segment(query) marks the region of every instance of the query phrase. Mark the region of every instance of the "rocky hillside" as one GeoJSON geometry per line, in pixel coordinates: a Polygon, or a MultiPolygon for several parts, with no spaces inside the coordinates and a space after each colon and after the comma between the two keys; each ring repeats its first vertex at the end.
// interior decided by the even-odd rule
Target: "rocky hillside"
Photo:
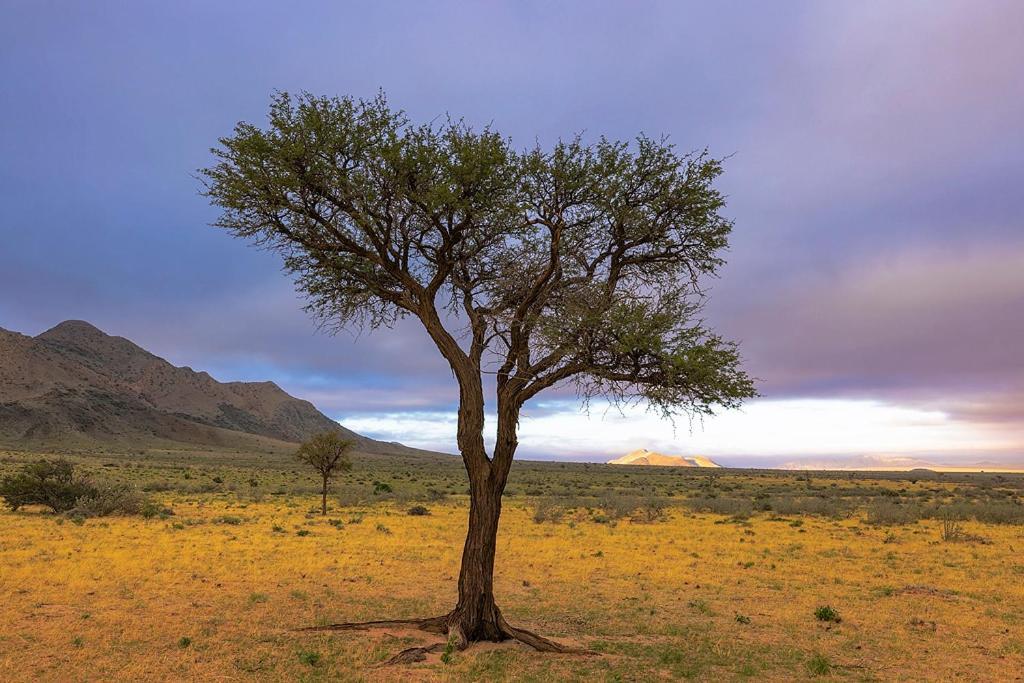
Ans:
{"type": "Polygon", "coordinates": [[[0,442],[10,445],[49,443],[70,444],[165,441],[216,446],[251,447],[263,439],[294,444],[322,431],[336,431],[357,442],[357,447],[364,452],[386,453],[414,451],[398,444],[379,442],[351,432],[318,411],[311,403],[292,397],[274,383],[218,382],[206,373],[175,366],[124,338],[111,336],[83,321],[66,321],[34,338],[0,329],[0,442]]]}

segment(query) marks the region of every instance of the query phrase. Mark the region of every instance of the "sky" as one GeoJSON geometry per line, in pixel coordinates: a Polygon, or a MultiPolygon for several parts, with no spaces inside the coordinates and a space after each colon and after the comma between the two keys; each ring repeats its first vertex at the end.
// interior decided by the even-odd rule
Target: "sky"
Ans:
{"type": "Polygon", "coordinates": [[[179,364],[205,370],[220,380],[272,380],[362,434],[453,452],[457,393],[447,366],[413,322],[372,334],[327,335],[307,316],[278,259],[208,226],[218,214],[200,194],[195,170],[211,163],[209,149],[240,120],[263,123],[274,90],[369,97],[381,89],[416,122],[451,115],[500,130],[519,146],[546,145],[573,134],[628,139],[642,132],[727,158],[720,183],[735,227],[727,265],[711,286],[706,321],[737,342],[762,396],[738,410],[696,422],[662,420],[639,405],[618,412],[597,401],[586,412],[569,392],[542,395],[526,406],[521,425],[521,457],[601,461],[640,447],[687,455],[708,454],[729,465],[922,460],[939,463],[1024,463],[1024,3],[1015,0],[806,2],[208,2],[64,2],[0,0],[0,327],[34,335],[65,319],[84,319],[179,364]]]}

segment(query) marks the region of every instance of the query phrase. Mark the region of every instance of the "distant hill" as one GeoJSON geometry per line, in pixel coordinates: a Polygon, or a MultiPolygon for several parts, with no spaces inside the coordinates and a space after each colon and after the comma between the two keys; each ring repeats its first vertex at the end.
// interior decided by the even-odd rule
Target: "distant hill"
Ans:
{"type": "Polygon", "coordinates": [[[617,465],[688,467],[719,468],[721,466],[709,458],[701,456],[694,456],[688,457],[667,455],[645,449],[637,449],[619,458],[608,461],[608,464],[617,465]]]}
{"type": "Polygon", "coordinates": [[[67,321],[33,338],[0,328],[0,442],[9,446],[119,444],[169,443],[234,448],[279,449],[325,431],[334,431],[356,442],[358,450],[368,453],[414,453],[419,451],[398,444],[376,441],[349,431],[317,410],[310,402],[294,398],[272,382],[217,382],[207,373],[173,365],[124,338],[109,335],[84,321],[67,321]]]}
{"type": "Polygon", "coordinates": [[[862,455],[858,456],[825,458],[808,458],[790,461],[779,465],[777,469],[794,470],[866,471],[887,471],[908,472],[912,471],[931,472],[973,472],[977,471],[998,472],[1024,472],[1024,465],[1020,461],[998,462],[959,462],[955,464],[943,464],[906,456],[892,455],[862,455]]]}

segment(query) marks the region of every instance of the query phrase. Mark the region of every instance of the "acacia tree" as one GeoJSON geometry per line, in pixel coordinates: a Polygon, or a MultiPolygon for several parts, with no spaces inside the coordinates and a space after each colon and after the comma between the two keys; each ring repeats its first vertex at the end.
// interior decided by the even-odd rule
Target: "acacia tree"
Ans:
{"type": "MultiPolygon", "coordinates": [[[[717,407],[732,408],[755,393],[751,379],[741,370],[737,347],[708,329],[698,315],[705,297],[701,281],[717,272],[733,224],[721,215],[725,199],[713,185],[722,164],[705,153],[679,155],[668,142],[641,136],[629,143],[603,139],[588,145],[580,138],[520,151],[490,127],[477,132],[459,120],[415,126],[380,95],[372,100],[278,93],[273,97],[266,129],[242,122],[212,150],[216,163],[202,171],[206,195],[223,210],[215,225],[280,253],[314,315],[336,330],[348,326],[391,327],[400,318],[416,318],[450,366],[459,390],[457,442],[470,482],[470,511],[455,608],[444,616],[406,622],[449,636],[461,649],[472,641],[514,638],[541,650],[563,651],[565,647],[507,623],[495,603],[492,577],[502,495],[517,446],[518,419],[524,403],[550,387],[573,386],[580,397],[641,402],[665,414],[708,415],[717,407]],[[493,451],[484,447],[485,385],[491,393],[497,418],[493,451]]],[[[358,628],[395,622],[370,622],[332,627],[358,628]]]]}
{"type": "Polygon", "coordinates": [[[342,438],[337,434],[332,432],[325,432],[314,436],[300,446],[295,455],[296,459],[316,470],[322,479],[322,504],[321,511],[322,515],[327,515],[327,496],[331,478],[338,472],[351,470],[352,464],[347,455],[355,445],[350,441],[342,438]]]}

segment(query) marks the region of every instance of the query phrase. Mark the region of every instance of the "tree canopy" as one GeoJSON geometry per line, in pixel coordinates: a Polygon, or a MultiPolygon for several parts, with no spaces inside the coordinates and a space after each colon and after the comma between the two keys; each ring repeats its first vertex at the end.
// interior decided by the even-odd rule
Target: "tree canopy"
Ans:
{"type": "Polygon", "coordinates": [[[737,347],[708,329],[699,316],[704,297],[701,281],[719,269],[733,223],[720,214],[725,199],[713,184],[723,167],[706,153],[680,154],[666,141],[641,136],[629,143],[603,139],[588,145],[580,138],[520,151],[491,128],[475,131],[460,120],[414,126],[381,95],[371,100],[278,93],[273,99],[267,129],[243,122],[213,151],[218,163],[204,171],[207,195],[224,209],[218,225],[281,252],[309,302],[309,309],[330,325],[391,326],[399,316],[419,317],[464,389],[478,390],[480,372],[496,373],[499,401],[515,408],[548,387],[569,381],[583,397],[605,396],[615,401],[639,399],[666,413],[710,414],[715,407],[732,408],[755,393],[751,380],[740,368],[737,347]]]}

